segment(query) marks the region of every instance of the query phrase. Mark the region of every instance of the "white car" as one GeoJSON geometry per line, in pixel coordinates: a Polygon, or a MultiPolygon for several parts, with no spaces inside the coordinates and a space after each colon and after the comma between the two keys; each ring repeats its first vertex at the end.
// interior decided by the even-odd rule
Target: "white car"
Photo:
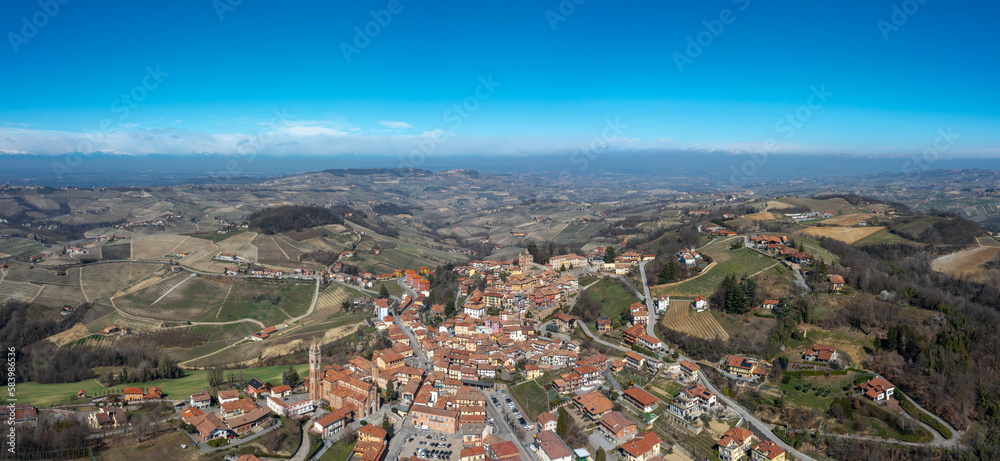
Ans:
{"type": "Polygon", "coordinates": [[[189,447],[185,444],[181,444],[181,448],[183,449],[187,449],[189,447]]]}

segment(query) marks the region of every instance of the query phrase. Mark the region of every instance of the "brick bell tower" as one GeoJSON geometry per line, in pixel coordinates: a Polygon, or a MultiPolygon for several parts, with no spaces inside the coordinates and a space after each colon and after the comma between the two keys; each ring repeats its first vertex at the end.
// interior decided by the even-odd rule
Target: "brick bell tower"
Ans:
{"type": "Polygon", "coordinates": [[[321,362],[321,350],[318,343],[315,339],[309,348],[309,387],[310,399],[314,401],[321,400],[322,393],[321,380],[322,369],[321,362]]]}

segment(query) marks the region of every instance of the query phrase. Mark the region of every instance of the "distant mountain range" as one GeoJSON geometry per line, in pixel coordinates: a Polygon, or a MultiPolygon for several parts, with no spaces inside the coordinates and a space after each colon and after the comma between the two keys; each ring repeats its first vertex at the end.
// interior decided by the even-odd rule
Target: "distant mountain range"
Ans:
{"type": "Polygon", "coordinates": [[[325,157],[309,156],[244,156],[214,153],[200,153],[185,155],[133,155],[117,152],[47,156],[0,149],[0,181],[18,185],[79,186],[145,186],[184,183],[241,183],[257,181],[263,178],[322,171],[334,174],[363,174],[384,173],[404,167],[411,168],[410,174],[427,174],[433,171],[465,169],[491,173],[534,174],[568,182],[587,181],[608,174],[667,180],[671,178],[702,179],[708,184],[739,187],[766,182],[844,176],[857,176],[883,173],[900,174],[931,169],[1000,169],[1000,159],[942,159],[927,163],[908,157],[869,157],[842,155],[795,155],[787,154],[758,157],[726,153],[661,151],[619,152],[532,156],[430,156],[415,165],[395,157],[343,155],[325,157]]]}

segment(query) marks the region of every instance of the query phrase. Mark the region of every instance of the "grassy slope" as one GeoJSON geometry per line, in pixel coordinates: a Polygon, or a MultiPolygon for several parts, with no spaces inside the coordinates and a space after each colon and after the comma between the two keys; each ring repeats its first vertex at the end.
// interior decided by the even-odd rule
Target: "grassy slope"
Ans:
{"type": "Polygon", "coordinates": [[[627,312],[629,305],[638,301],[629,291],[612,279],[604,279],[587,289],[601,304],[601,315],[610,317],[616,328],[622,326],[620,318],[623,312],[627,312]]]}
{"type": "MultiPolygon", "coordinates": [[[[80,381],[82,382],[49,384],[21,383],[17,385],[17,398],[21,401],[33,403],[37,406],[48,406],[62,403],[76,396],[77,391],[81,389],[86,390],[88,396],[95,396],[99,391],[103,392],[109,390],[94,380],[80,381]]],[[[184,399],[195,393],[208,389],[207,378],[207,371],[187,371],[184,377],[171,380],[162,380],[130,384],[126,386],[117,386],[111,389],[120,392],[122,388],[134,386],[146,388],[154,386],[162,388],[168,399],[184,399]]],[[[256,378],[264,382],[280,383],[281,374],[288,367],[280,366],[267,367],[244,369],[243,374],[245,380],[256,378]]],[[[308,364],[295,366],[301,378],[308,373],[308,364]]]]}

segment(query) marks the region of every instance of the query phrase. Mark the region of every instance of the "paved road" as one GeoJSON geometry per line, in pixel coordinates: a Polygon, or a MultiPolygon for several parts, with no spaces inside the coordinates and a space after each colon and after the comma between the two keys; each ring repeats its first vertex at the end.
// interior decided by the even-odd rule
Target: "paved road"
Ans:
{"type": "MultiPolygon", "coordinates": [[[[784,442],[774,434],[769,426],[755,418],[751,413],[731,399],[719,392],[704,373],[699,373],[701,383],[710,391],[716,394],[720,400],[724,402],[759,432],[782,448],[791,453],[799,460],[812,460],[812,458],[796,450],[792,447],[784,442]]],[[[651,306],[651,298],[647,281],[645,277],[645,264],[640,264],[640,271],[642,275],[641,279],[647,300],[647,306],[651,306]]],[[[656,337],[654,325],[655,325],[655,309],[650,309],[650,321],[647,327],[651,336],[656,337]]],[[[678,356],[678,360],[691,360],[682,354],[678,356]]],[[[713,244],[717,239],[714,239],[702,247],[713,244]]],[[[708,268],[705,269],[700,275],[706,273],[708,268]]],[[[583,329],[589,334],[587,328],[583,329]]],[[[732,238],[742,238],[739,236],[732,238]]]]}
{"type": "Polygon", "coordinates": [[[291,461],[306,461],[309,455],[310,447],[310,439],[309,428],[311,428],[314,422],[321,417],[321,413],[317,411],[302,427],[301,443],[298,450],[291,459],[291,461]]]}

